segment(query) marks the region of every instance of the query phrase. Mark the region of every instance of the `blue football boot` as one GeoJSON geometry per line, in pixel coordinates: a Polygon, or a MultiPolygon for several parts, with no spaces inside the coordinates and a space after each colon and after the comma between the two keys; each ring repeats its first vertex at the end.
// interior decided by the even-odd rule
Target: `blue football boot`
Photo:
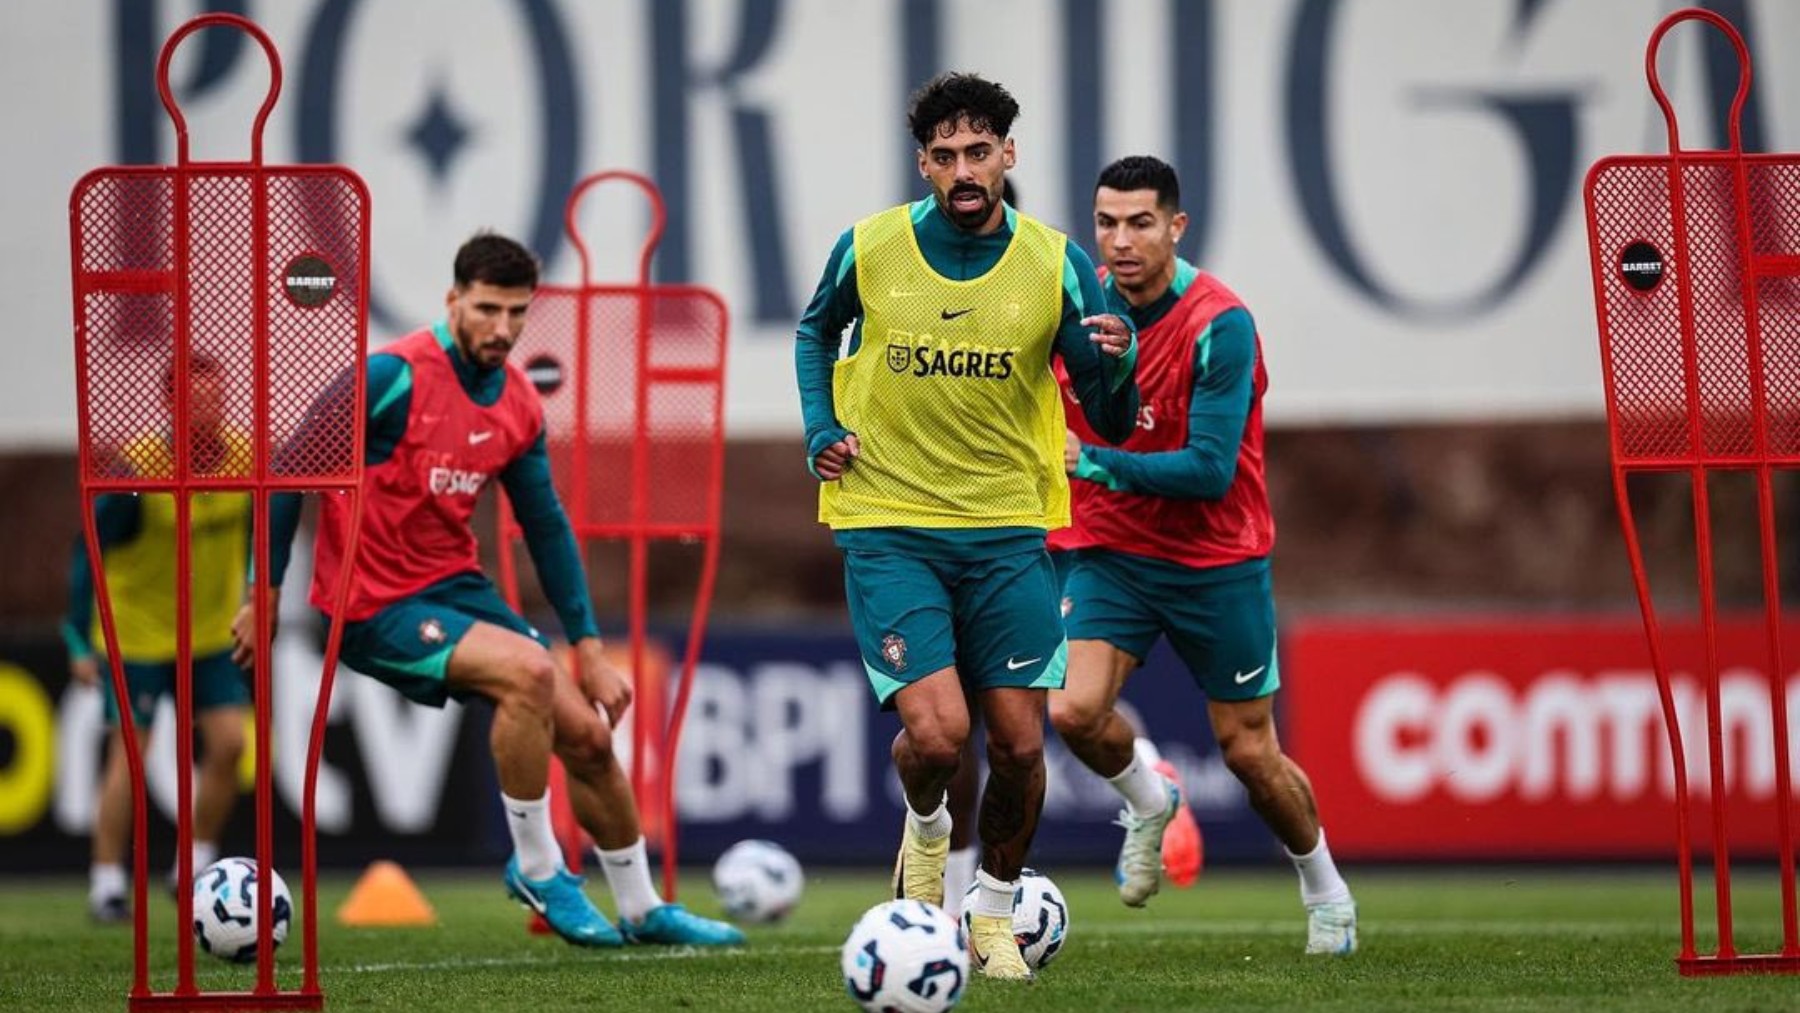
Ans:
{"type": "Polygon", "coordinates": [[[515,854],[507,863],[504,879],[508,894],[526,907],[542,916],[556,933],[571,944],[595,947],[615,947],[624,945],[624,937],[591,903],[582,889],[583,880],[561,868],[548,880],[534,881],[522,876],[515,854]]]}
{"type": "Polygon", "coordinates": [[[727,923],[694,915],[678,903],[666,903],[650,910],[641,921],[621,919],[621,928],[626,939],[634,943],[704,946],[727,946],[744,944],[746,938],[741,930],[727,923]]]}

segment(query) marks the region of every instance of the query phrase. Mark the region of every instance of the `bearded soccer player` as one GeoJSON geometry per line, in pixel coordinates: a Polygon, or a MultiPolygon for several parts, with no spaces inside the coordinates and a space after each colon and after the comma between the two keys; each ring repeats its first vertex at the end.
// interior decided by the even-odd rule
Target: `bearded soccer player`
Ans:
{"type": "Polygon", "coordinates": [[[847,601],[862,656],[879,705],[898,711],[904,727],[891,748],[908,807],[894,879],[895,895],[942,905],[951,820],[942,801],[971,725],[965,689],[973,694],[986,727],[989,770],[980,809],[981,865],[970,940],[977,965],[990,978],[1030,978],[1011,929],[1012,896],[1043,806],[1045,693],[1062,682],[1066,659],[1054,573],[1044,548],[1045,532],[1068,523],[1068,487],[1061,463],[1065,422],[1051,363],[1053,353],[1067,363],[1093,431],[1123,440],[1137,411],[1133,332],[1123,320],[1103,313],[1103,296],[1090,260],[1067,237],[1007,207],[1000,196],[1017,151],[1010,133],[1019,105],[1002,86],[970,74],[945,74],[926,84],[912,99],[908,121],[931,197],[874,214],[841,235],[797,331],[796,358],[810,468],[821,483],[820,514],[844,554],[847,601]],[[840,335],[851,328],[847,356],[839,360],[840,335]]]}
{"type": "MultiPolygon", "coordinates": [[[[614,947],[625,942],[725,945],[743,942],[742,932],[662,900],[652,885],[636,804],[613,750],[612,729],[630,703],[629,681],[604,660],[579,549],[552,483],[541,403],[529,379],[507,357],[522,331],[538,280],[538,262],[522,245],[499,235],[478,234],[456,254],[445,320],[393,342],[368,359],[363,529],[357,560],[343,558],[349,522],[346,499],[326,496],[317,539],[312,602],[330,609],[341,567],[354,566],[341,648],[342,663],[388,684],[418,703],[441,707],[448,698],[485,697],[494,705],[490,740],[514,852],[504,872],[505,889],[571,944],[614,947]],[[504,487],[547,595],[575,652],[575,677],[563,672],[545,637],[509,607],[480,568],[470,522],[480,491],[494,479],[504,487]],[[565,765],[572,809],[597,845],[621,921],[616,928],[590,903],[578,878],[566,871],[552,828],[547,765],[553,752],[565,765]]],[[[299,496],[289,495],[272,502],[270,582],[279,587],[299,515],[299,496]]],[[[235,623],[240,661],[248,661],[254,648],[254,620],[247,605],[235,623]]]]}
{"type": "MultiPolygon", "coordinates": [[[[190,499],[190,636],[193,707],[202,747],[194,801],[192,855],[196,875],[218,856],[218,844],[238,794],[237,767],[245,745],[244,721],[250,697],[243,673],[231,660],[231,621],[240,601],[248,551],[250,503],[245,493],[209,492],[190,499]]],[[[166,492],[137,495],[114,493],[97,496],[94,510],[105,578],[140,751],[147,749],[159,700],[174,693],[177,666],[175,498],[166,492]]],[[[93,605],[94,581],[85,539],[76,539],[70,570],[68,613],[62,628],[74,681],[102,687],[108,734],[107,758],[98,796],[92,842],[89,908],[95,922],[122,922],[129,919],[124,862],[131,830],[132,790],[117,701],[110,679],[102,677],[96,646],[104,643],[93,605]]],[[[194,352],[186,379],[176,377],[172,364],[164,376],[164,405],[171,427],[141,435],[122,449],[119,467],[141,477],[170,477],[175,463],[173,420],[178,386],[187,386],[189,449],[195,475],[247,476],[252,453],[247,435],[226,423],[226,371],[215,356],[194,352]]]]}
{"type": "MultiPolygon", "coordinates": [[[[1180,805],[1177,787],[1134,754],[1132,729],[1115,708],[1122,686],[1161,635],[1167,637],[1206,696],[1208,717],[1227,766],[1245,787],[1252,807],[1280,839],[1299,873],[1301,897],[1309,917],[1308,954],[1348,954],[1356,949],[1356,912],[1351,893],[1330,857],[1308,778],[1280,749],[1272,712],[1279,681],[1269,559],[1275,533],[1263,473],[1262,398],[1268,385],[1258,333],[1246,307],[1225,285],[1175,255],[1185,224],[1175,170],[1152,156],[1123,158],[1102,170],[1095,193],[1095,241],[1108,270],[1107,288],[1126,302],[1140,334],[1141,416],[1132,437],[1117,449],[1093,445],[1097,434],[1075,417],[1065,448],[1065,465],[1074,477],[1074,525],[1054,542],[1075,554],[1064,586],[1069,659],[1066,685],[1050,695],[1050,720],[1072,752],[1122,794],[1125,837],[1116,874],[1123,902],[1141,907],[1160,886],[1162,835],[1180,805]]],[[[1071,401],[1086,395],[1073,383],[1064,390],[1071,401]]]]}

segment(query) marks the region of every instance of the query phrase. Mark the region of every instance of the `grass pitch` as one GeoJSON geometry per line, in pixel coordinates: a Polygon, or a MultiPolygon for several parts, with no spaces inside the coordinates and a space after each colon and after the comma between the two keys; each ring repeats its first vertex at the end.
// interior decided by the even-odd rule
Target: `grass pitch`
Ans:
{"type": "MultiPolygon", "coordinates": [[[[1166,888],[1145,910],[1126,910],[1102,872],[1050,870],[1071,903],[1071,934],[1064,950],[1033,986],[973,980],[958,1008],[966,1011],[1257,1010],[1735,1011],[1800,1009],[1800,976],[1680,979],[1673,964],[1678,937],[1673,870],[1526,870],[1347,869],[1360,903],[1362,952],[1348,959],[1303,957],[1304,921],[1291,872],[1212,868],[1191,891],[1166,888]]],[[[503,897],[498,874],[416,871],[415,877],[441,917],[431,929],[347,929],[327,920],[321,931],[322,978],[328,1010],[573,1010],[854,1010],[838,972],[838,947],[857,915],[885,896],[885,876],[864,870],[811,869],[802,906],[784,925],[752,929],[750,946],[725,953],[646,947],[587,952],[524,931],[524,912],[503,897]]],[[[0,1010],[123,1010],[131,969],[130,930],[88,924],[83,881],[68,879],[0,879],[0,1010]]],[[[1737,890],[1740,950],[1769,953],[1779,944],[1779,897],[1769,876],[1737,890]]],[[[164,895],[151,903],[157,988],[173,982],[173,904],[164,895]]],[[[219,990],[250,988],[254,973],[200,956],[200,985],[219,990]]],[[[683,899],[704,914],[718,912],[706,879],[697,873],[683,881],[683,899]]],[[[322,910],[333,912],[351,883],[339,874],[321,881],[322,910]]],[[[297,982],[298,924],[279,961],[285,986],[297,982]]]]}

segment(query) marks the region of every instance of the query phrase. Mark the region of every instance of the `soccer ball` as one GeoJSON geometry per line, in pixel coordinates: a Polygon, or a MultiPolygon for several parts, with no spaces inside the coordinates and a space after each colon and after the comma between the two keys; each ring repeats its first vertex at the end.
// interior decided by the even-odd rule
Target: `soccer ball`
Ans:
{"type": "MultiPolygon", "coordinates": [[[[253,962],[257,957],[258,935],[256,927],[258,872],[255,860],[239,857],[226,857],[218,860],[197,874],[194,885],[193,906],[193,929],[196,940],[203,950],[221,959],[241,963],[253,962]]],[[[271,870],[274,891],[271,896],[272,942],[278,947],[286,937],[292,918],[292,898],[280,875],[271,870]]]]}
{"type": "Polygon", "coordinates": [[[841,950],[841,965],[847,990],[861,1008],[872,1013],[943,1013],[959,1001],[970,970],[966,939],[962,926],[939,907],[915,900],[897,900],[884,903],[868,910],[851,930],[841,950]]]}
{"type": "MultiPolygon", "coordinates": [[[[1031,868],[1024,868],[1013,901],[1013,927],[1016,941],[1027,964],[1034,969],[1040,969],[1048,965],[1060,951],[1067,937],[1068,907],[1061,891],[1047,876],[1031,868]]],[[[963,927],[967,932],[980,887],[979,882],[971,884],[964,896],[962,904],[963,927]]]]}
{"type": "Polygon", "coordinates": [[[736,843],[721,855],[713,869],[713,883],[728,916],[737,922],[768,923],[782,919],[798,905],[803,887],[803,876],[800,864],[788,851],[772,841],[752,839],[736,843]]]}

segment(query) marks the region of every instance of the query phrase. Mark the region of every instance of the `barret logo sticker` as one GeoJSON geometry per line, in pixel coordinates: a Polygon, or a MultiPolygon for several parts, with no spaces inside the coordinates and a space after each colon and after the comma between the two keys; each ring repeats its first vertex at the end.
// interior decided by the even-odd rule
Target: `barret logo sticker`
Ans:
{"type": "Polygon", "coordinates": [[[1623,281],[1636,291],[1648,293],[1658,287],[1664,277],[1665,263],[1659,250],[1647,242],[1637,241],[1626,247],[1619,257],[1619,272],[1623,281]]]}
{"type": "Polygon", "coordinates": [[[288,264],[283,273],[283,285],[290,300],[296,305],[307,308],[316,308],[322,306],[332,298],[337,288],[336,272],[328,262],[318,255],[309,253],[298,256],[288,264]]]}
{"type": "Polygon", "coordinates": [[[559,360],[547,353],[533,358],[524,366],[525,373],[541,397],[546,397],[556,392],[564,384],[564,370],[559,360]]]}

